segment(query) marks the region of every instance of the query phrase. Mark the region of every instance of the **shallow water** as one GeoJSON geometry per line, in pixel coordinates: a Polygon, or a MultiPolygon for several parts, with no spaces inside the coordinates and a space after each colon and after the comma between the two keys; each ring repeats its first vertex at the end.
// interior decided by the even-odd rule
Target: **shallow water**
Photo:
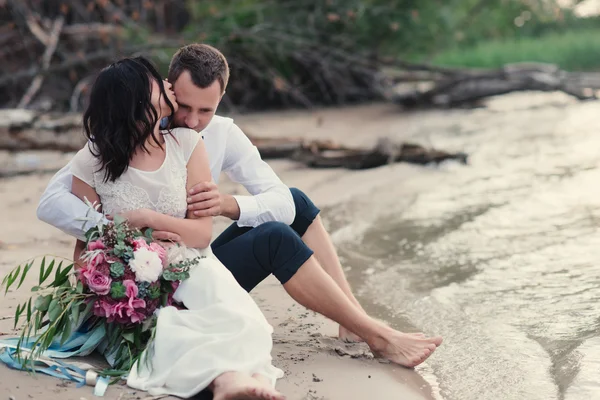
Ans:
{"type": "Polygon", "coordinates": [[[396,177],[392,169],[381,168],[381,174],[389,174],[382,184],[340,206],[328,208],[324,214],[351,281],[361,301],[370,312],[399,328],[443,335],[446,343],[419,369],[438,398],[455,400],[512,399],[561,399],[572,400],[600,398],[600,135],[600,117],[596,117],[600,103],[578,103],[547,95],[541,96],[519,95],[494,101],[489,109],[466,111],[438,111],[427,113],[411,135],[422,144],[424,135],[432,146],[465,151],[471,155],[469,166],[450,163],[437,167],[416,168],[408,179],[396,177]]]}

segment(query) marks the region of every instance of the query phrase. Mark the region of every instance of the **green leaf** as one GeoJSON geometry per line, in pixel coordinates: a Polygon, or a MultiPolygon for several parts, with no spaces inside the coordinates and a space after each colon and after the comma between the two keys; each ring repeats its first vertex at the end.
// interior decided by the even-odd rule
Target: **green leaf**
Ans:
{"type": "Polygon", "coordinates": [[[29,322],[31,321],[32,311],[31,302],[32,304],[32,298],[29,298],[28,302],[27,303],[27,321],[29,322]]]}
{"type": "Polygon", "coordinates": [[[42,287],[40,286],[36,286],[32,287],[30,291],[32,292],[36,292],[42,289],[42,287]]]}
{"type": "Polygon", "coordinates": [[[62,345],[68,340],[72,333],[72,324],[71,319],[67,316],[65,325],[63,329],[63,333],[62,334],[60,343],[62,345]]]}
{"type": "Polygon", "coordinates": [[[55,269],[54,283],[51,285],[53,285],[58,281],[60,276],[61,276],[62,271],[61,270],[61,266],[60,264],[56,270],[55,269]]]}
{"type": "Polygon", "coordinates": [[[122,335],[123,339],[131,343],[134,343],[134,339],[135,340],[133,332],[127,332],[129,333],[125,333],[122,335]]]}
{"type": "Polygon", "coordinates": [[[44,312],[44,311],[48,311],[50,304],[52,300],[52,295],[50,294],[48,295],[42,296],[38,296],[34,304],[34,308],[39,311],[44,312]]]}
{"type": "Polygon", "coordinates": [[[55,326],[51,326],[43,335],[44,335],[43,341],[39,350],[41,352],[42,352],[48,349],[54,340],[54,339],[56,332],[56,328],[55,326]]]}
{"type": "Polygon", "coordinates": [[[81,301],[77,301],[79,302],[75,302],[71,307],[71,313],[73,321],[73,322],[76,326],[79,322],[79,319],[81,307],[81,301]]]}
{"type": "Polygon", "coordinates": [[[45,256],[42,260],[40,269],[39,280],[39,284],[40,286],[43,282],[43,278],[45,271],[45,256]]]}
{"type": "Polygon", "coordinates": [[[25,309],[25,304],[19,304],[16,309],[14,319],[14,324],[13,329],[15,329],[18,323],[20,316],[25,309]]]}
{"type": "Polygon", "coordinates": [[[49,320],[52,322],[55,322],[63,311],[62,305],[59,303],[58,299],[53,299],[50,303],[48,313],[49,320]]]}
{"type": "Polygon", "coordinates": [[[152,242],[153,240],[152,233],[153,235],[154,230],[151,228],[147,228],[144,233],[145,238],[148,241],[152,242]]]}
{"type": "Polygon", "coordinates": [[[34,328],[36,332],[41,328],[42,322],[42,313],[38,312],[37,314],[36,312],[35,324],[34,328]]]}
{"type": "Polygon", "coordinates": [[[7,282],[7,284],[5,294],[6,294],[11,286],[16,280],[18,277],[21,270],[21,266],[18,266],[16,270],[12,271],[7,282]]]}
{"type": "Polygon", "coordinates": [[[74,264],[72,263],[66,267],[62,272],[62,276],[65,277],[67,277],[73,268],[74,266],[74,264]]]}
{"type": "MultiPolygon", "coordinates": [[[[54,268],[55,260],[52,260],[45,272],[42,276],[40,283],[40,285],[48,278],[54,268]]],[[[63,262],[59,263],[62,264],[62,263],[63,262]]],[[[60,264],[59,267],[60,269],[60,264]]]]}
{"type": "Polygon", "coordinates": [[[76,292],[81,294],[82,292],[83,294],[83,284],[79,279],[77,282],[76,288],[76,292]]]}
{"type": "Polygon", "coordinates": [[[83,312],[83,316],[86,317],[91,311],[94,305],[94,301],[89,301],[86,305],[86,307],[83,312]]]}
{"type": "Polygon", "coordinates": [[[31,262],[26,264],[22,274],[21,278],[17,287],[17,289],[19,289],[23,283],[30,269],[33,265],[33,261],[31,262]]]}

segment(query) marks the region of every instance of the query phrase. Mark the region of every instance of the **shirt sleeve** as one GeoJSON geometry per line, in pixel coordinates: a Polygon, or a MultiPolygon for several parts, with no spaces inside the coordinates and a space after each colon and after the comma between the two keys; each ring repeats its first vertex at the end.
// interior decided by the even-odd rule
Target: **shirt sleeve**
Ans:
{"type": "Polygon", "coordinates": [[[249,196],[238,195],[234,197],[240,209],[240,216],[237,223],[242,227],[255,227],[265,222],[278,221],[291,225],[295,218],[295,206],[290,190],[279,178],[268,164],[262,160],[258,150],[237,125],[232,124],[228,133],[223,169],[232,180],[243,185],[251,195],[249,196]]]}
{"type": "MultiPolygon", "coordinates": [[[[95,161],[90,159],[87,155],[78,153],[69,163],[53,176],[41,197],[37,210],[37,218],[59,229],[67,234],[75,237],[81,240],[85,240],[85,232],[93,226],[93,222],[77,220],[79,218],[87,216],[95,220],[97,216],[101,218],[101,214],[91,209],[82,201],[76,196],[71,193],[72,179],[74,175],[73,169],[77,173],[77,177],[88,184],[93,187],[93,168],[97,168],[95,161]]],[[[92,156],[87,146],[79,152],[85,150],[92,156]]]]}

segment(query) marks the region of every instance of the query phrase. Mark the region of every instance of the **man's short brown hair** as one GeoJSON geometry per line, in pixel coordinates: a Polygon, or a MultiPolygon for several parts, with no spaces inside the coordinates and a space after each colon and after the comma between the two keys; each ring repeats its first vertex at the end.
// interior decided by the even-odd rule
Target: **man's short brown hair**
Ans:
{"type": "Polygon", "coordinates": [[[193,82],[197,86],[201,88],[206,88],[213,84],[213,82],[218,81],[223,93],[227,87],[229,76],[229,69],[227,61],[225,57],[218,49],[206,44],[195,43],[183,47],[178,50],[173,57],[170,64],[168,74],[168,79],[173,84],[185,70],[189,71],[193,82]]]}

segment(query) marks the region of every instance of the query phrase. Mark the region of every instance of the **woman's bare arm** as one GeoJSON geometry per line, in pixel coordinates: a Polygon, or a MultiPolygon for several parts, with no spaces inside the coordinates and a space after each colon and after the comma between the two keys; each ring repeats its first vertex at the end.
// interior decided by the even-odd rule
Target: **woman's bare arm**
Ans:
{"type": "MultiPolygon", "coordinates": [[[[212,217],[191,218],[193,211],[188,210],[186,219],[177,218],[155,212],[150,210],[146,210],[144,215],[137,225],[149,227],[156,230],[172,232],[180,236],[183,243],[187,246],[197,248],[205,248],[209,246],[212,236],[212,217]]],[[[200,140],[196,146],[187,164],[187,182],[186,189],[188,190],[198,183],[212,180],[208,160],[208,156],[203,141],[200,140]]]]}
{"type": "MultiPolygon", "coordinates": [[[[76,196],[83,201],[86,199],[93,204],[100,203],[100,199],[95,190],[89,185],[78,178],[73,176],[71,192],[76,196]]],[[[77,240],[74,251],[73,259],[77,268],[82,266],[79,263],[80,257],[85,248],[85,244],[82,240],[77,240]]]]}

